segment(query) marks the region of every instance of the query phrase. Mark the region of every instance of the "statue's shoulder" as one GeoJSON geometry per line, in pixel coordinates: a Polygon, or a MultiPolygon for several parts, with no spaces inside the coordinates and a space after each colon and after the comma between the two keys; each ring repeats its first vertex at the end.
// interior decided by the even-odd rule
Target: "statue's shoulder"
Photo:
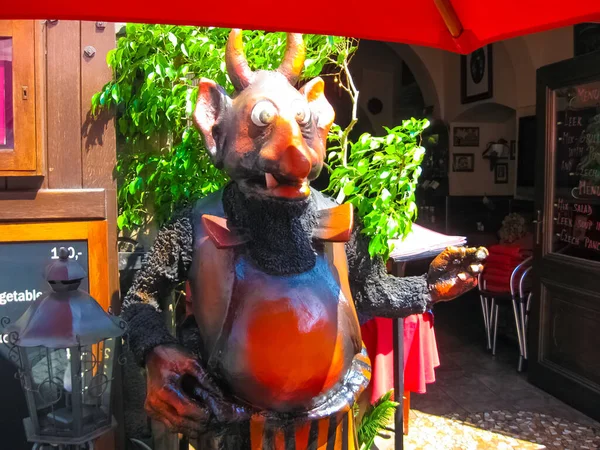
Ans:
{"type": "Polygon", "coordinates": [[[220,217],[225,217],[225,214],[223,204],[223,188],[197,200],[192,210],[192,216],[195,223],[199,223],[201,218],[204,214],[220,217]]]}
{"type": "Polygon", "coordinates": [[[334,199],[311,187],[311,195],[316,206],[317,210],[329,209],[335,207],[340,206],[334,199]]]}

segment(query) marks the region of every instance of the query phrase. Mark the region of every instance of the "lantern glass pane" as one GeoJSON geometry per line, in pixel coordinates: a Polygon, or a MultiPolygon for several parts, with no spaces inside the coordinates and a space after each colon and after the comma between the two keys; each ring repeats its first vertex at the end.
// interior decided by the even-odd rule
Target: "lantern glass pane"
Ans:
{"type": "Polygon", "coordinates": [[[42,347],[20,348],[21,369],[21,379],[28,402],[29,411],[31,418],[34,433],[39,436],[51,436],[68,438],[76,438],[95,433],[112,425],[111,396],[111,387],[113,379],[113,364],[115,348],[115,339],[108,339],[97,344],[66,349],[53,349],[42,347]]]}
{"type": "Polygon", "coordinates": [[[110,404],[111,389],[113,374],[112,374],[114,346],[114,339],[109,339],[100,342],[92,346],[81,347],[81,388],[83,428],[83,432],[87,433],[110,425],[112,420],[110,404]]]}
{"type": "Polygon", "coordinates": [[[66,349],[53,349],[41,347],[21,348],[21,366],[23,370],[22,377],[23,384],[31,415],[35,414],[37,420],[32,421],[39,426],[35,433],[42,435],[59,435],[69,428],[68,424],[63,420],[56,420],[60,417],[60,412],[68,408],[68,397],[65,395],[70,384],[70,375],[68,353],[66,349]]]}

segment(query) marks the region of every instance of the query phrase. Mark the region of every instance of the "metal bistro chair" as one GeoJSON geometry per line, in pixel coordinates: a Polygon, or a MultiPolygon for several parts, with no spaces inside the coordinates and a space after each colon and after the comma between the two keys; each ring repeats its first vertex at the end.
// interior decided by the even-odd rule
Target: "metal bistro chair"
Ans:
{"type": "Polygon", "coordinates": [[[526,337],[527,321],[531,297],[531,292],[527,292],[525,281],[530,272],[531,268],[532,257],[528,257],[515,267],[511,273],[509,289],[505,292],[497,292],[487,290],[487,284],[485,276],[485,270],[479,274],[478,281],[478,285],[486,333],[487,349],[492,351],[492,355],[496,355],[496,346],[498,322],[499,301],[512,300],[520,352],[518,371],[522,371],[523,361],[527,359],[526,337]]]}
{"type": "Polygon", "coordinates": [[[528,321],[532,295],[531,284],[528,279],[532,270],[531,262],[532,258],[530,257],[521,264],[524,268],[523,272],[519,279],[518,288],[518,296],[515,295],[514,285],[511,278],[511,289],[514,313],[520,350],[518,366],[518,371],[522,372],[524,361],[528,360],[527,341],[527,333],[528,321]]]}

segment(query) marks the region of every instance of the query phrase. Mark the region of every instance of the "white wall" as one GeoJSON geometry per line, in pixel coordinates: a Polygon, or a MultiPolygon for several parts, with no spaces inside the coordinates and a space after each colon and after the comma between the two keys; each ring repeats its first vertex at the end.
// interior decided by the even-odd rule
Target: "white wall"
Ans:
{"type": "MultiPolygon", "coordinates": [[[[441,118],[449,123],[450,129],[473,108],[488,103],[490,107],[497,105],[499,112],[505,106],[516,112],[508,122],[504,113],[499,113],[496,122],[477,123],[475,117],[462,125],[480,127],[482,146],[478,149],[450,148],[450,169],[452,162],[452,153],[476,153],[475,172],[471,174],[449,172],[450,195],[514,195],[516,188],[516,161],[509,161],[509,185],[494,185],[494,173],[489,171],[488,161],[481,158],[486,143],[501,136],[508,140],[517,140],[518,121],[520,117],[535,114],[536,92],[536,70],[540,67],[573,57],[573,27],[566,27],[549,31],[520,37],[493,44],[493,72],[494,93],[493,98],[464,105],[460,101],[460,55],[448,52],[418,47],[412,47],[422,59],[433,80],[440,99],[441,111],[441,118]]],[[[449,139],[452,145],[452,132],[449,139]]]]}

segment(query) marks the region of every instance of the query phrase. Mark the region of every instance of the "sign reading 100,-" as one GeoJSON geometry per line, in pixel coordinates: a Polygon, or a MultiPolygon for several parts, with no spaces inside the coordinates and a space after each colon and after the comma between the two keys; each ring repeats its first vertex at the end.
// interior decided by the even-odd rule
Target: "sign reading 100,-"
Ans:
{"type": "MultiPolygon", "coordinates": [[[[83,255],[83,252],[81,251],[78,252],[74,247],[70,246],[65,248],[69,251],[69,258],[77,260],[79,260],[79,257],[83,255]]],[[[51,259],[55,260],[59,259],[59,255],[58,255],[60,247],[59,247],[54,246],[51,250],[51,259]]]]}

